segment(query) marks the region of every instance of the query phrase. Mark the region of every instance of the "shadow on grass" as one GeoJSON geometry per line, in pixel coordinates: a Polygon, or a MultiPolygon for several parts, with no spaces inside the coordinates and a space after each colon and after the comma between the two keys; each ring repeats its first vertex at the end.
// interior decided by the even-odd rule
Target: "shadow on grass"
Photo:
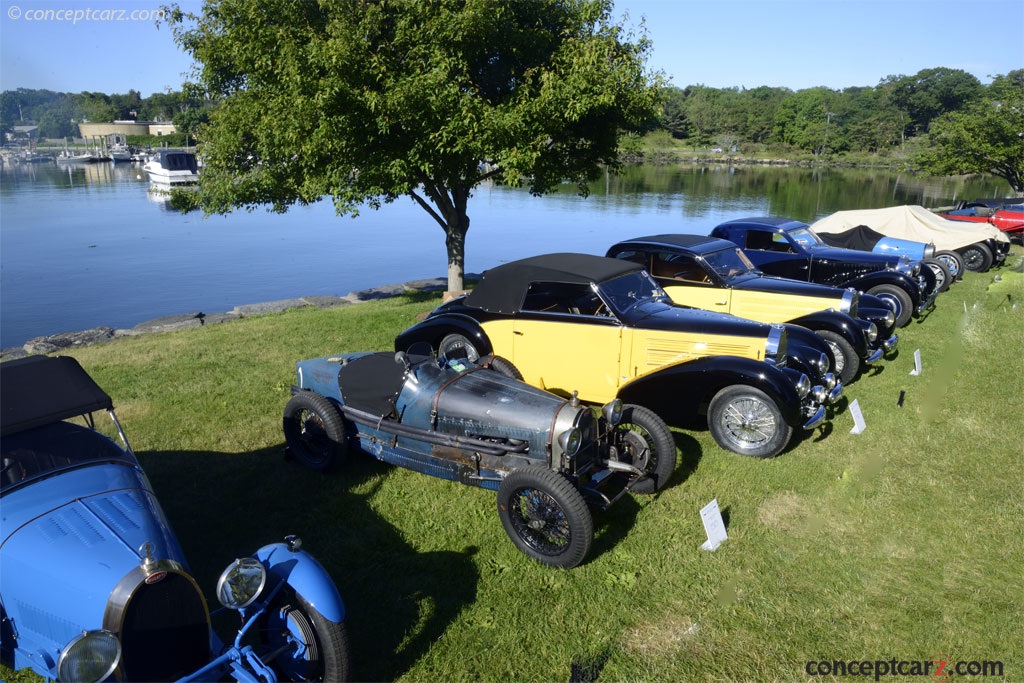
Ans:
{"type": "MultiPolygon", "coordinates": [[[[352,674],[353,680],[393,680],[401,676],[438,640],[464,607],[474,601],[480,576],[471,557],[477,549],[469,547],[457,552],[416,552],[394,527],[373,511],[372,499],[392,469],[371,459],[351,458],[340,472],[322,475],[285,461],[282,446],[244,453],[228,453],[197,451],[145,452],[138,454],[211,607],[217,605],[214,590],[219,573],[235,558],[249,555],[262,545],[280,540],[291,532],[303,538],[304,548],[322,564],[334,581],[346,605],[346,620],[353,653],[352,674]]],[[[221,637],[233,634],[220,630],[221,637]]]]}

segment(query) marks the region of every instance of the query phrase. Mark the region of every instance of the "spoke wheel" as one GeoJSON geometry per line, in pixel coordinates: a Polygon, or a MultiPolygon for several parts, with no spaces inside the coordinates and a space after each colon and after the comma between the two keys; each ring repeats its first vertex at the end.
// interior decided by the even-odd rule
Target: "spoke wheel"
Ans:
{"type": "Polygon", "coordinates": [[[465,336],[461,334],[454,333],[448,335],[443,338],[439,345],[438,352],[439,357],[446,358],[463,358],[473,363],[479,362],[480,356],[480,352],[470,340],[465,336]]]}
{"type": "Polygon", "coordinates": [[[940,292],[944,292],[948,290],[953,280],[952,274],[947,264],[938,259],[933,258],[931,259],[926,259],[922,261],[923,265],[931,269],[935,276],[936,280],[936,291],[940,292]]]}
{"type": "Polygon", "coordinates": [[[835,358],[835,367],[834,371],[844,385],[852,381],[857,375],[860,369],[861,360],[852,345],[840,334],[827,330],[817,330],[816,334],[830,347],[835,358]]]}
{"type": "Polygon", "coordinates": [[[962,279],[964,269],[964,262],[962,257],[958,252],[945,250],[935,253],[935,259],[948,267],[951,277],[954,281],[962,279]]]}
{"type": "Polygon", "coordinates": [[[993,254],[987,245],[979,242],[968,246],[960,250],[963,258],[965,268],[970,271],[977,272],[984,272],[990,269],[993,263],[993,254]]]}
{"type": "Polygon", "coordinates": [[[778,454],[788,442],[793,429],[787,424],[774,400],[757,388],[739,385],[722,389],[712,400],[708,412],[709,427],[715,439],[723,448],[740,454],[763,458],[771,457],[778,454]]]}
{"type": "Polygon", "coordinates": [[[569,481],[559,474],[539,467],[526,467],[514,471],[502,481],[497,494],[498,511],[502,524],[513,543],[525,554],[546,565],[563,568],[576,567],[588,554],[593,538],[593,520],[582,496],[569,481]]]}
{"type": "Polygon", "coordinates": [[[676,446],[670,430],[663,420],[650,410],[643,407],[629,404],[623,407],[622,419],[616,429],[616,445],[620,452],[630,464],[644,471],[647,477],[633,486],[632,490],[644,494],[654,493],[664,488],[674,472],[677,460],[676,446]]]}

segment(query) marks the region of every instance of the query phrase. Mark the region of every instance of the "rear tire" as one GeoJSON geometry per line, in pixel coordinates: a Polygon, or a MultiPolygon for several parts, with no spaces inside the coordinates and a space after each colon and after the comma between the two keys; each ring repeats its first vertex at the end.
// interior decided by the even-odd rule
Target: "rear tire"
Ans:
{"type": "Polygon", "coordinates": [[[594,533],[592,516],[580,492],[562,475],[544,468],[531,466],[515,470],[502,481],[497,492],[498,513],[506,533],[520,551],[544,565],[567,569],[579,565],[590,551],[594,533]]]}
{"type": "Polygon", "coordinates": [[[489,368],[507,377],[517,380],[522,381],[523,377],[521,373],[512,362],[505,358],[500,356],[492,356],[491,361],[487,364],[489,368]]]}
{"type": "Polygon", "coordinates": [[[884,300],[893,312],[896,319],[895,324],[898,327],[903,327],[907,325],[911,319],[913,314],[913,304],[911,296],[899,286],[883,284],[872,288],[867,292],[884,300]]]}
{"type": "Polygon", "coordinates": [[[829,330],[815,330],[816,334],[823,339],[831,349],[835,358],[835,372],[844,386],[856,378],[860,370],[861,360],[852,345],[841,335],[829,330]]]}
{"type": "Polygon", "coordinates": [[[979,242],[963,248],[959,250],[963,258],[965,268],[970,271],[975,272],[985,272],[991,268],[993,261],[993,256],[992,252],[986,244],[979,242]]]}
{"type": "Polygon", "coordinates": [[[347,453],[347,444],[345,435],[344,420],[340,412],[332,402],[323,396],[307,390],[302,390],[290,399],[285,408],[283,416],[283,430],[289,455],[305,466],[316,471],[324,472],[332,470],[343,462],[347,453]]]}

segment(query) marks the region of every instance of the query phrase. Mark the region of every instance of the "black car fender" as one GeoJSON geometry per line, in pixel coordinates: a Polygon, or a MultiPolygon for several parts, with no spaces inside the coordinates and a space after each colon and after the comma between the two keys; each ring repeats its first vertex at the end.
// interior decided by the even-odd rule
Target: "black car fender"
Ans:
{"type": "Polygon", "coordinates": [[[656,412],[670,424],[678,425],[692,421],[695,416],[706,411],[707,405],[719,390],[732,385],[748,385],[758,388],[774,400],[787,423],[796,426],[802,425],[801,402],[793,382],[782,370],[769,362],[734,356],[707,356],[701,358],[670,366],[639,377],[621,387],[617,395],[625,402],[642,405],[656,412]]]}
{"type": "Polygon", "coordinates": [[[789,321],[791,323],[815,331],[819,330],[830,331],[843,337],[854,349],[859,356],[863,357],[868,354],[868,343],[863,331],[849,315],[835,311],[822,310],[814,312],[789,321]]]}
{"type": "Polygon", "coordinates": [[[920,305],[922,293],[920,288],[916,281],[908,275],[894,270],[880,270],[870,272],[852,279],[844,283],[843,287],[854,287],[861,291],[867,291],[873,287],[880,285],[890,285],[897,286],[904,290],[912,299],[912,305],[915,309],[920,305]]]}
{"type": "Polygon", "coordinates": [[[395,339],[394,347],[396,351],[406,351],[416,342],[427,342],[434,350],[438,349],[443,338],[450,334],[461,334],[471,341],[481,356],[493,353],[493,347],[489,339],[478,321],[468,315],[453,313],[445,313],[427,319],[408,328],[399,334],[395,339]]]}

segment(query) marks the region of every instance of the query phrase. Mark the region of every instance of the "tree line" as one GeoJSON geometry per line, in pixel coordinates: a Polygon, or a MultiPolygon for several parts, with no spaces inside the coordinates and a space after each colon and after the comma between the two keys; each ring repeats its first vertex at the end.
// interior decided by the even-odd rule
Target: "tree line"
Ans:
{"type": "Polygon", "coordinates": [[[120,120],[171,122],[182,132],[193,132],[205,117],[211,103],[200,95],[193,94],[187,85],[180,91],[158,92],[144,98],[139,91],[131,89],[125,94],[108,94],[97,92],[64,93],[43,89],[22,88],[0,92],[0,133],[5,135],[13,131],[15,126],[34,125],[39,126],[38,137],[54,139],[79,137],[78,124],[82,122],[108,122],[120,120]]]}

